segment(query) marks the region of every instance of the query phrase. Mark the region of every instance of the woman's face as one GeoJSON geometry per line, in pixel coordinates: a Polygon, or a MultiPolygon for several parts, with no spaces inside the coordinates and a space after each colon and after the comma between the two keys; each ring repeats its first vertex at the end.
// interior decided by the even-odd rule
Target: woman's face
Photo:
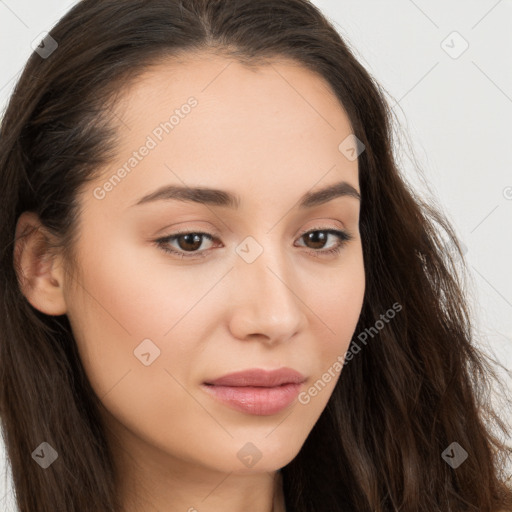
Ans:
{"type": "Polygon", "coordinates": [[[290,462],[297,454],[323,410],[340,375],[341,360],[354,333],[363,302],[365,283],[359,224],[360,200],[342,191],[359,188],[357,159],[347,157],[346,138],[352,133],[348,117],[322,78],[286,60],[251,70],[238,63],[209,55],[178,63],[161,63],[138,80],[114,111],[119,124],[120,148],[116,161],[104,171],[102,178],[88,184],[80,198],[82,208],[78,251],[80,267],[80,282],[65,281],[64,294],[66,309],[90,383],[105,407],[105,419],[139,463],[146,457],[173,467],[202,467],[224,472],[274,471],[290,462]],[[264,391],[213,387],[204,384],[227,374],[249,369],[275,370],[287,367],[300,373],[305,379],[300,385],[264,391]],[[310,195],[342,182],[348,183],[334,194],[310,195]],[[337,232],[347,232],[352,238],[344,243],[337,232]],[[159,243],[155,241],[178,233],[182,236],[159,243]],[[193,192],[196,187],[223,192],[193,192]],[[219,396],[232,396],[230,404],[220,400],[219,396]],[[177,187],[166,194],[165,187],[177,187]]]}

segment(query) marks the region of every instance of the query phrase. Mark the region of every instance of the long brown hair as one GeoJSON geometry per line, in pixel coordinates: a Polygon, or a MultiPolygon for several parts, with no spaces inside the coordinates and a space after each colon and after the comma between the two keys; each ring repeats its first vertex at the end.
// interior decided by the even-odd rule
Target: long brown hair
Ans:
{"type": "Polygon", "coordinates": [[[98,410],[101,404],[89,384],[79,357],[67,315],[48,316],[33,308],[21,293],[13,261],[15,224],[22,211],[34,211],[68,257],[71,271],[79,217],[78,192],[115,154],[116,131],[111,109],[119,92],[154,62],[188,52],[212,51],[251,65],[276,56],[289,58],[325,77],[349,116],[354,133],[366,148],[359,156],[361,200],[360,226],[366,275],[365,297],[356,333],[372,333],[364,347],[355,355],[356,338],[350,344],[355,356],[345,366],[329,402],[296,458],[282,469],[287,512],[395,511],[408,512],[459,511],[490,512],[512,507],[512,490],[505,484],[508,452],[497,431],[509,436],[508,427],[491,408],[489,394],[497,378],[488,357],[474,346],[475,337],[457,263],[465,261],[450,223],[431,202],[423,201],[406,184],[393,157],[392,116],[381,88],[355,58],[345,42],[315,6],[306,0],[81,0],[49,32],[59,47],[44,57],[35,52],[30,57],[10,99],[0,130],[1,279],[0,328],[0,414],[19,512],[119,512],[117,476],[98,410]],[[56,449],[59,458],[43,472],[30,456],[43,441],[56,449]],[[467,454],[467,459],[455,469],[442,455],[455,441],[467,454]],[[395,302],[402,308],[381,330],[374,325],[395,302]]]}

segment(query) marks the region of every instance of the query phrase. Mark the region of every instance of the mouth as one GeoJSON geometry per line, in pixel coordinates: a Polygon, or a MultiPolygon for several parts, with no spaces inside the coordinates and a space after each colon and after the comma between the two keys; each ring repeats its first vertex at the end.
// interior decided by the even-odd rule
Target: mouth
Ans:
{"type": "Polygon", "coordinates": [[[258,368],[232,373],[216,379],[204,382],[201,386],[209,395],[225,405],[239,411],[254,415],[271,415],[276,414],[290,406],[297,396],[302,385],[307,379],[296,370],[285,368],[269,371],[258,368]]]}
{"type": "Polygon", "coordinates": [[[276,414],[287,408],[296,398],[300,390],[302,384],[296,383],[287,383],[276,386],[268,387],[246,386],[223,386],[203,383],[202,387],[209,395],[228,406],[239,411],[254,415],[259,415],[263,416],[276,414]]]}

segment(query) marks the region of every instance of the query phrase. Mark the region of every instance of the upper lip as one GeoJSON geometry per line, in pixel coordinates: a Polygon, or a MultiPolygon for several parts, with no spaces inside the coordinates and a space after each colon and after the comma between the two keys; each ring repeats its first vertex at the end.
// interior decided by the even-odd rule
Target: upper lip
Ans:
{"type": "Polygon", "coordinates": [[[241,371],[228,374],[216,379],[203,382],[206,384],[221,386],[226,386],[241,387],[245,386],[272,387],[290,383],[302,383],[307,379],[299,372],[290,368],[284,368],[268,371],[263,369],[255,368],[247,370],[241,371]]]}

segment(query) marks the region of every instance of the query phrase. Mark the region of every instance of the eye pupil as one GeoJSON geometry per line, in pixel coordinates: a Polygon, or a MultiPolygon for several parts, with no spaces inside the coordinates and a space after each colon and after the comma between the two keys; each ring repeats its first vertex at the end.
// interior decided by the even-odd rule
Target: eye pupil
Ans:
{"type": "Polygon", "coordinates": [[[188,234],[180,235],[177,239],[181,249],[186,250],[192,251],[196,250],[201,246],[202,240],[202,235],[195,233],[190,233],[188,234]],[[186,240],[185,244],[193,244],[192,247],[184,247],[179,241],[183,239],[186,240]]]}
{"type": "Polygon", "coordinates": [[[306,235],[306,236],[310,242],[313,242],[313,244],[320,244],[316,246],[313,247],[316,248],[322,248],[326,241],[327,235],[325,232],[321,231],[314,231],[306,235]],[[317,241],[320,240],[320,242],[317,241]]]}

